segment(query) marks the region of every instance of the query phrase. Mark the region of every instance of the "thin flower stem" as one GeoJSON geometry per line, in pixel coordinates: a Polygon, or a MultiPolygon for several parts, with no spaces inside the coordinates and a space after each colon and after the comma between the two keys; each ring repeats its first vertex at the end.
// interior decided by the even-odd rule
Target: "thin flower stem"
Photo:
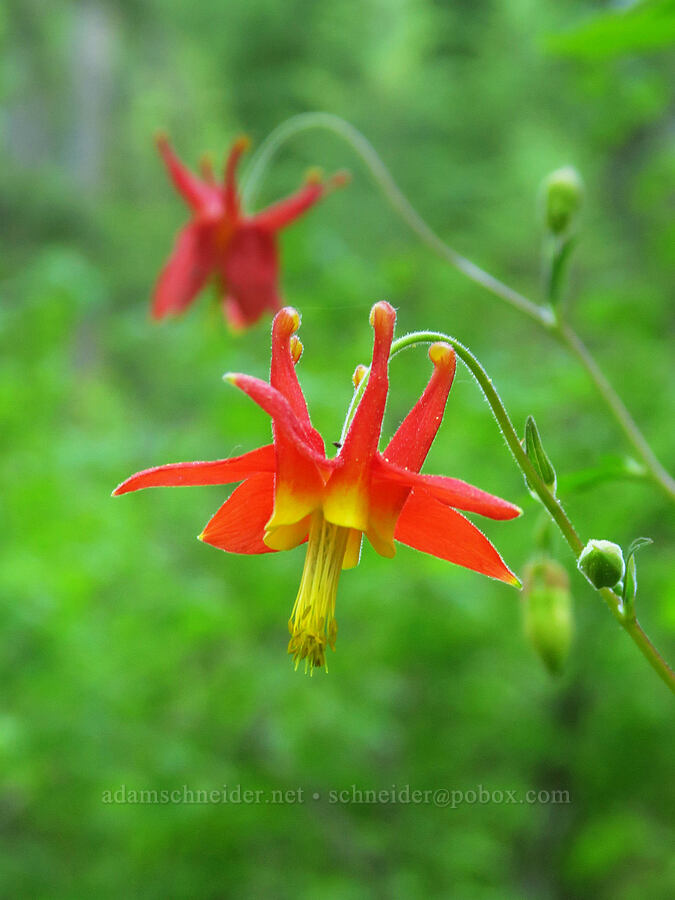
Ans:
{"type": "Polygon", "coordinates": [[[242,190],[242,202],[246,209],[254,209],[262,174],[283,143],[299,132],[314,128],[322,128],[331,131],[346,140],[363,160],[377,183],[392,206],[421,240],[439,255],[469,278],[547,328],[555,325],[555,319],[550,310],[539,306],[497,279],[455,251],[440,238],[419,214],[399,188],[373,146],[364,135],[348,122],[333,114],[318,112],[302,114],[289,118],[274,130],[259,147],[246,174],[242,190]]]}
{"type": "Polygon", "coordinates": [[[506,442],[523,474],[533,486],[577,558],[581,552],[584,544],[559,502],[549,491],[533,466],[523,447],[516,431],[502,402],[490,378],[474,355],[454,337],[440,332],[425,331],[411,333],[395,341],[392,346],[391,357],[418,343],[432,343],[438,341],[443,341],[451,345],[457,354],[467,366],[478,383],[489,404],[506,442]]]}
{"type": "MultiPolygon", "coordinates": [[[[675,674],[654,646],[636,618],[629,620],[619,619],[620,623],[640,650],[643,655],[657,674],[673,693],[675,693],[675,674]]],[[[614,603],[615,597],[612,591],[603,588],[602,595],[606,592],[612,596],[614,603]]]]}
{"type": "Polygon", "coordinates": [[[555,335],[579,361],[596,387],[630,444],[645,466],[646,473],[655,484],[668,496],[671,501],[675,501],[675,481],[660,463],[620,398],[601,370],[585,345],[573,329],[566,322],[560,322],[553,331],[555,335]]]}
{"type": "Polygon", "coordinates": [[[393,208],[423,242],[439,256],[471,280],[535,322],[544,330],[556,336],[580,361],[624,435],[640,459],[651,479],[671,501],[675,501],[675,482],[658,460],[625,406],[600,370],[584,345],[569,325],[560,323],[552,309],[535,303],[496,278],[457,252],[440,238],[419,214],[399,188],[373,146],[353,125],[336,115],[320,112],[301,114],[290,118],[277,127],[258,148],[244,179],[242,193],[244,207],[250,210],[254,207],[263,173],[282,145],[297,133],[314,128],[326,129],[336,134],[347,142],[363,160],[374,179],[393,208]]]}
{"type": "MultiPolygon", "coordinates": [[[[577,560],[585,545],[559,501],[549,490],[534,468],[522,445],[503,403],[489,376],[475,356],[460,342],[452,336],[436,331],[411,332],[392,343],[390,358],[417,344],[442,341],[451,345],[477,381],[491,409],[506,442],[521,472],[535,491],[562,533],[577,560]]],[[[614,617],[631,638],[651,666],[675,695],[675,674],[648,638],[635,617],[624,613],[621,598],[612,590],[605,588],[598,591],[608,606],[614,617]]],[[[349,407],[342,432],[343,441],[367,384],[369,372],[367,372],[356,389],[349,407]]]]}

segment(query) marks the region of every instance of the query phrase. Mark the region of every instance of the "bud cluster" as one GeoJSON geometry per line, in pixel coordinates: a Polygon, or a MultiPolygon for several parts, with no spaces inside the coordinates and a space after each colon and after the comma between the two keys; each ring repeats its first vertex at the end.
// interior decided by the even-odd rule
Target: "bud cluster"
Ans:
{"type": "Polygon", "coordinates": [[[545,221],[548,228],[554,235],[562,235],[569,231],[582,205],[584,190],[583,182],[577,170],[571,166],[566,166],[552,172],[543,182],[542,190],[545,221]]]}

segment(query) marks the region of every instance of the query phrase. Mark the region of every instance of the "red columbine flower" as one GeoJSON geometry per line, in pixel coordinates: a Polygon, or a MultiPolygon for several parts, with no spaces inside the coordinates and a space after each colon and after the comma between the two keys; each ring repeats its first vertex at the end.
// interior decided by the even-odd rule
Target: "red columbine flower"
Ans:
{"type": "Polygon", "coordinates": [[[455,355],[450,345],[435,342],[428,351],[434,370],[421,397],[399,427],[383,453],[377,452],[388,389],[388,365],[396,312],[387,302],[375,304],[369,317],[375,332],[372,365],[365,391],[337,456],[328,460],[322,438],[313,427],[295,369],[303,348],[295,334],[300,322],[298,312],[288,307],[278,312],[273,323],[270,383],[241,373],[224,376],[261,406],[272,417],[274,443],[231,459],[160,466],[132,476],[115,490],[115,495],[154,486],[241,483],[205,527],[200,539],[229,552],[254,554],[290,549],[308,540],[304,570],[289,625],[291,636],[288,648],[296,663],[305,659],[305,668],[325,665],[326,645],[334,649],[336,635],[335,602],[341,569],[357,566],[364,532],[379,555],[394,557],[394,540],[513,585],[520,584],[487,538],[456,509],[472,512],[495,519],[511,519],[521,512],[516,506],[455,478],[418,474],[439,428],[455,371],[455,355]]]}
{"type": "Polygon", "coordinates": [[[276,311],[280,308],[277,232],[297,218],[329,191],[345,183],[348,177],[341,172],[323,182],[318,175],[309,176],[304,186],[295,194],[252,216],[246,216],[242,211],[235,181],[237,163],[248,146],[248,139],[240,138],[234,144],[227,159],[223,184],[217,182],[208,164],[204,164],[201,179],[192,174],[179,160],[165,136],[161,136],[156,143],[175,187],[191,209],[192,219],[178,234],[173,251],[156,284],[151,313],[157,319],[184,311],[213,275],[224,292],[224,311],[229,324],[237,330],[255,323],[266,310],[276,311]]]}

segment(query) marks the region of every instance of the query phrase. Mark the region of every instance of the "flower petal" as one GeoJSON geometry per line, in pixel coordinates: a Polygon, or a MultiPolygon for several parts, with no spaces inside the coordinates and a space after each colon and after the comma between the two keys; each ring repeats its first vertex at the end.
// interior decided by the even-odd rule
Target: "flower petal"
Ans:
{"type": "Polygon", "coordinates": [[[360,560],[362,544],[362,533],[355,530],[350,530],[342,566],[343,570],[354,568],[359,564],[360,560]]]}
{"type": "Polygon", "coordinates": [[[244,392],[272,418],[275,425],[296,447],[305,457],[313,461],[323,468],[328,469],[332,468],[334,462],[328,460],[311,445],[311,436],[307,426],[300,422],[291,407],[287,399],[276,389],[266,382],[258,378],[241,373],[226,373],[224,378],[244,392]]]}
{"type": "Polygon", "coordinates": [[[245,136],[241,136],[234,142],[227,159],[225,168],[224,187],[223,193],[225,205],[225,210],[227,215],[233,218],[237,217],[239,213],[239,199],[236,184],[236,170],[241,157],[250,146],[250,140],[245,136]]]}
{"type": "Polygon", "coordinates": [[[275,467],[274,445],[266,445],[242,455],[223,460],[176,463],[155,467],[136,473],[119,485],[112,494],[115,496],[145,488],[169,486],[184,486],[225,484],[243,480],[253,474],[264,472],[273,474],[275,467]]]}
{"type": "Polygon", "coordinates": [[[434,367],[431,377],[420,398],[394,434],[383,454],[385,458],[399,466],[419,472],[424,462],[442,421],[449,392],[455,375],[456,357],[452,347],[444,343],[435,343],[429,349],[429,357],[434,367]]]}
{"type": "Polygon", "coordinates": [[[285,396],[298,419],[307,426],[312,426],[305,398],[298,380],[295,367],[297,361],[294,357],[291,347],[291,339],[299,329],[300,323],[300,314],[292,307],[284,307],[274,317],[272,328],[272,351],[270,371],[270,384],[278,390],[285,396]]]}
{"type": "Polygon", "coordinates": [[[234,327],[250,327],[268,310],[276,312],[281,306],[278,289],[279,267],[276,239],[271,233],[251,225],[242,225],[236,229],[227,243],[221,265],[222,274],[227,291],[226,314],[234,327]]]}
{"type": "Polygon", "coordinates": [[[156,140],[156,144],[171,179],[176,189],[195,212],[203,212],[215,205],[220,205],[219,194],[217,189],[193,175],[181,161],[174,151],[165,135],[159,135],[156,140]]]}
{"type": "Polygon", "coordinates": [[[344,173],[337,173],[324,183],[318,178],[311,178],[295,193],[271,205],[254,216],[254,221],[259,227],[275,231],[291,223],[309,209],[323,196],[328,192],[347,183],[349,177],[344,173]]]}
{"type": "Polygon", "coordinates": [[[395,310],[387,302],[379,302],[372,308],[370,320],[375,332],[372,363],[368,382],[340,452],[335,461],[335,471],[326,487],[326,496],[324,502],[324,516],[329,522],[365,532],[368,526],[369,490],[371,463],[377,451],[388,390],[388,363],[396,316],[395,310]]]}
{"type": "MultiPolygon", "coordinates": [[[[272,530],[299,522],[320,506],[323,487],[323,479],[316,465],[296,448],[294,441],[286,436],[283,430],[274,426],[277,473],[274,512],[268,528],[272,530]]],[[[325,450],[322,438],[312,427],[306,403],[294,368],[299,355],[298,340],[291,348],[291,341],[300,324],[300,316],[292,307],[285,307],[275,317],[272,329],[272,354],[270,374],[270,384],[284,396],[301,424],[306,430],[308,443],[324,457],[325,450]]]]}
{"type": "Polygon", "coordinates": [[[390,485],[404,485],[410,488],[420,488],[445,504],[455,508],[477,513],[490,518],[502,520],[515,518],[521,514],[522,510],[509,502],[458,479],[442,476],[419,474],[395,465],[379,454],[374,461],[373,472],[374,479],[381,480],[390,485]]]}
{"type": "Polygon", "coordinates": [[[388,390],[388,370],[389,356],[397,313],[390,304],[384,301],[375,304],[371,311],[370,320],[374,330],[374,338],[372,362],[368,382],[340,452],[340,460],[351,462],[371,457],[377,450],[388,390]]]}
{"type": "MultiPolygon", "coordinates": [[[[434,343],[428,351],[434,368],[431,377],[421,397],[401,424],[383,454],[389,461],[418,473],[425,460],[442,420],[449,391],[454,377],[456,362],[454,351],[446,343],[434,343]]],[[[373,478],[370,487],[370,502],[368,539],[379,554],[390,557],[394,555],[394,529],[398,517],[410,491],[410,487],[394,484],[383,479],[373,478]]]]}
{"type": "Polygon", "coordinates": [[[289,526],[304,519],[321,506],[324,483],[319,466],[300,449],[295,442],[278,433],[275,439],[276,461],[276,474],[274,510],[268,525],[269,529],[276,529],[282,526],[289,526]]]}
{"type": "Polygon", "coordinates": [[[289,525],[282,525],[278,527],[270,527],[271,519],[267,524],[265,529],[264,540],[265,544],[272,549],[277,550],[287,550],[292,549],[307,540],[311,523],[311,516],[308,516],[289,525]]]}
{"type": "Polygon", "coordinates": [[[410,493],[397,523],[395,533],[395,539],[413,548],[515,586],[520,586],[519,580],[508,568],[495,548],[479,529],[457,512],[425,493],[415,490],[410,493]]]}
{"type": "Polygon", "coordinates": [[[213,258],[209,245],[209,234],[207,226],[195,222],[188,225],[178,233],[171,256],[160,274],[155,287],[151,312],[153,318],[160,319],[168,315],[180,313],[188,306],[204,286],[213,269],[213,258]]]}
{"type": "Polygon", "coordinates": [[[275,552],[263,542],[265,525],[272,511],[274,480],[274,474],[265,472],[250,477],[237,487],[228,499],[209,521],[199,538],[206,543],[229,552],[248,554],[257,554],[275,552]]]}

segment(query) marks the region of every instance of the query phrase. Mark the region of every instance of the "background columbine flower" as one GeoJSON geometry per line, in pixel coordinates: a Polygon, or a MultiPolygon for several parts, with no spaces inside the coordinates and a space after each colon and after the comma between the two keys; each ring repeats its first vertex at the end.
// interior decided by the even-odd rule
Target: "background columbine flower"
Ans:
{"type": "Polygon", "coordinates": [[[184,166],[174,152],[165,136],[159,136],[157,144],[172,181],[192,212],[191,221],[178,234],[171,257],[160,274],[154,293],[152,315],[159,319],[185,310],[211,277],[215,277],[224,293],[224,311],[229,324],[235,329],[242,329],[255,323],[266,310],[276,311],[280,308],[277,232],[295,220],[329,191],[346,183],[347,175],[340,172],[323,182],[317,174],[309,176],[304,186],[295,194],[252,216],[246,216],[242,211],[235,181],[236,167],[249,142],[241,137],[234,144],[227,159],[223,183],[218,183],[208,165],[204,167],[203,178],[198,178],[184,166]]]}
{"type": "Polygon", "coordinates": [[[388,366],[396,311],[384,301],[373,306],[370,319],[375,333],[372,362],[367,386],[339,452],[333,460],[326,457],[323,439],[313,427],[295,369],[303,348],[295,335],[301,319],[293,308],[282,309],[273,320],[270,383],[247,375],[231,373],[225,377],[260,405],[273,419],[274,443],[235,458],[210,462],[180,463],[153,468],[134,475],[116,489],[115,494],[156,486],[242,482],[208,523],[199,538],[229,552],[260,553],[289,549],[308,540],[306,559],[299,590],[290,621],[289,653],[308,668],[325,665],[325,647],[334,648],[336,635],[335,602],[341,569],[357,566],[364,532],[377,553],[391,558],[395,553],[394,540],[513,585],[520,584],[487,538],[455,509],[478,513],[494,519],[510,519],[520,514],[518,507],[457,479],[419,473],[441,423],[455,370],[455,355],[449,344],[434,343],[428,352],[434,368],[427,387],[382,454],[377,451],[388,390],[388,366]]]}

